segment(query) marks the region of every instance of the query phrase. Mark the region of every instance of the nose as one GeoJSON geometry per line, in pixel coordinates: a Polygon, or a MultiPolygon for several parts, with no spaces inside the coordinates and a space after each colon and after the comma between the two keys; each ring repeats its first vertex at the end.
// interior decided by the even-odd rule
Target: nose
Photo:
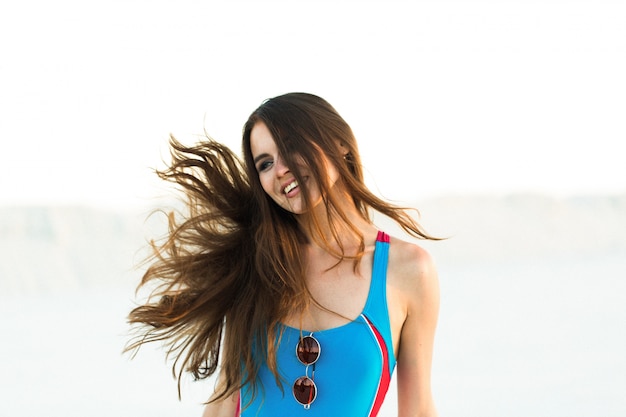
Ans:
{"type": "Polygon", "coordinates": [[[288,167],[284,162],[282,157],[278,156],[275,163],[276,173],[279,176],[283,176],[289,172],[290,171],[288,167]]]}

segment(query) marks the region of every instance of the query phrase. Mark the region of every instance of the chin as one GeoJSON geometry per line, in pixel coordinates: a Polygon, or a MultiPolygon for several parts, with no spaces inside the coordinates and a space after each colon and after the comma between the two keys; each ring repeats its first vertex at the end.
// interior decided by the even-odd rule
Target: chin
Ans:
{"type": "Polygon", "coordinates": [[[295,206],[283,207],[285,210],[293,214],[298,215],[304,214],[309,210],[306,210],[298,205],[299,206],[295,206]]]}
{"type": "Polygon", "coordinates": [[[305,207],[305,203],[298,195],[297,197],[290,199],[278,201],[274,200],[280,207],[289,212],[296,215],[301,215],[310,212],[312,208],[314,209],[322,204],[322,198],[320,197],[315,200],[311,208],[305,207]]]}

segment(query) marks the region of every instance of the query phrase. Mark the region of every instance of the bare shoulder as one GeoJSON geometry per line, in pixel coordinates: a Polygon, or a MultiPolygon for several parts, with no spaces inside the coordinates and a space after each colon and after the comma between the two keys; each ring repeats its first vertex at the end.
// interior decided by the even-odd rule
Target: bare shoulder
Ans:
{"type": "Polygon", "coordinates": [[[389,260],[389,270],[395,283],[400,286],[409,285],[414,285],[422,281],[427,281],[432,279],[436,279],[437,274],[435,264],[429,252],[419,245],[396,238],[392,238],[390,243],[389,260]]]}
{"type": "Polygon", "coordinates": [[[435,263],[429,252],[420,245],[392,237],[389,247],[389,260],[387,272],[387,297],[391,307],[390,312],[392,321],[397,325],[404,325],[406,319],[412,316],[425,317],[437,313],[439,301],[439,280],[435,263]]]}
{"type": "Polygon", "coordinates": [[[387,297],[388,309],[395,351],[398,359],[402,358],[405,363],[411,363],[416,361],[406,358],[407,352],[416,352],[416,346],[430,338],[429,334],[433,333],[437,320],[439,300],[439,288],[437,271],[432,257],[424,248],[417,244],[404,241],[396,238],[391,238],[389,249],[389,258],[387,274],[387,297]]]}

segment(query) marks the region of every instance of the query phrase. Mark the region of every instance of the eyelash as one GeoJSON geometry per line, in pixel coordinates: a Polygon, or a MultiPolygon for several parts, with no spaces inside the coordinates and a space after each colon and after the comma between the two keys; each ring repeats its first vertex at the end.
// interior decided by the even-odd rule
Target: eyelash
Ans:
{"type": "Polygon", "coordinates": [[[257,168],[258,172],[262,172],[266,170],[272,163],[272,162],[268,160],[269,161],[264,161],[259,164],[258,164],[257,168]]]}

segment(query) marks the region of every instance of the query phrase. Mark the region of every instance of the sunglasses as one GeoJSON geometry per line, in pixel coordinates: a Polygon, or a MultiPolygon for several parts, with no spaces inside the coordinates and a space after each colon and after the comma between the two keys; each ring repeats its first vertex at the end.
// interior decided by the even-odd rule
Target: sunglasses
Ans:
{"type": "Polygon", "coordinates": [[[313,337],[311,332],[311,335],[300,338],[296,346],[296,356],[301,363],[306,366],[305,371],[305,375],[297,379],[294,383],[292,389],[293,395],[297,402],[304,406],[305,409],[309,409],[311,404],[315,399],[317,395],[317,388],[314,382],[315,364],[319,358],[321,350],[319,342],[313,337]],[[309,365],[313,365],[312,370],[311,377],[308,376],[309,365]]]}

